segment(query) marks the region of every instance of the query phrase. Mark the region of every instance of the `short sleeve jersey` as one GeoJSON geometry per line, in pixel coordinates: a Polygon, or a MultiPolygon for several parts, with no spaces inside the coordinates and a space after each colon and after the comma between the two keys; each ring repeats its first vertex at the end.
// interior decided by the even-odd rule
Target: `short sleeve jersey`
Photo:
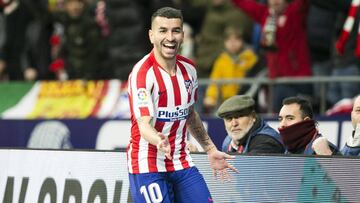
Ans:
{"type": "Polygon", "coordinates": [[[169,74],[157,63],[153,51],[138,62],[134,67],[129,77],[128,90],[131,113],[131,138],[127,150],[128,165],[129,173],[135,174],[153,172],[170,172],[188,168],[194,165],[186,147],[187,130],[186,125],[190,107],[193,105],[197,98],[197,89],[198,85],[196,71],[192,61],[179,55],[176,58],[176,73],[172,76],[169,74]],[[169,138],[171,149],[172,160],[167,159],[163,152],[157,150],[157,147],[151,144],[141,137],[136,119],[144,116],[149,116],[153,118],[151,124],[157,131],[162,133],[169,138]]]}

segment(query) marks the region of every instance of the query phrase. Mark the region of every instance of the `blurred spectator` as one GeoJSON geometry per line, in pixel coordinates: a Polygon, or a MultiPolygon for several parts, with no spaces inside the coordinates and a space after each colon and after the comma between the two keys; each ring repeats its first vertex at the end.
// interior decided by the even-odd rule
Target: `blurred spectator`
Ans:
{"type": "Polygon", "coordinates": [[[345,145],[341,151],[342,151],[343,155],[350,155],[359,156],[360,154],[360,95],[359,95],[355,98],[354,102],[353,107],[351,114],[351,118],[353,129],[352,135],[350,135],[345,145]]]}
{"type": "Polygon", "coordinates": [[[297,154],[301,154],[310,155],[314,154],[319,155],[330,155],[334,153],[338,153],[337,147],[333,144],[329,142],[331,150],[325,151],[321,150],[317,150],[318,148],[313,147],[313,143],[322,136],[318,131],[317,126],[317,122],[313,118],[313,112],[311,103],[307,99],[299,97],[288,97],[283,100],[283,105],[280,110],[278,118],[280,122],[279,125],[279,131],[288,153],[297,154]]]}
{"type": "Polygon", "coordinates": [[[194,61],[195,41],[193,37],[193,30],[191,26],[185,22],[184,22],[183,26],[184,34],[184,39],[181,47],[180,54],[181,55],[194,61]]]}
{"type": "MultiPolygon", "coordinates": [[[[217,57],[212,68],[210,79],[240,79],[245,77],[247,72],[255,65],[257,61],[257,57],[253,50],[246,46],[245,42],[242,35],[241,30],[236,27],[230,26],[225,29],[223,36],[224,36],[224,46],[225,50],[217,57]]],[[[218,105],[218,101],[222,102],[238,93],[241,87],[240,85],[236,84],[226,84],[218,86],[217,84],[213,84],[208,87],[205,95],[204,104],[204,108],[208,109],[207,113],[208,112],[212,112],[217,105],[218,105]]]]}
{"type": "MultiPolygon", "coordinates": [[[[266,59],[268,70],[268,75],[270,78],[287,77],[295,77],[310,76],[311,74],[309,53],[306,26],[306,20],[309,4],[309,0],[293,0],[289,4],[287,0],[269,0],[267,5],[258,3],[254,0],[233,0],[233,3],[262,26],[261,44],[262,48],[266,50],[266,59]]],[[[312,92],[312,86],[307,84],[296,85],[283,84],[279,85],[275,85],[272,97],[272,111],[278,112],[283,98],[290,96],[294,96],[298,94],[310,95],[312,92]]]]}
{"type": "Polygon", "coordinates": [[[223,38],[218,36],[223,36],[223,33],[226,27],[231,26],[239,27],[242,31],[244,35],[245,40],[249,41],[251,35],[252,23],[250,19],[242,12],[232,7],[228,0],[211,0],[211,2],[208,6],[202,26],[197,44],[196,55],[196,59],[195,61],[198,67],[198,74],[199,78],[208,78],[210,74],[212,65],[213,65],[215,60],[220,54],[223,50],[223,38]]]}
{"type": "Polygon", "coordinates": [[[107,40],[107,46],[109,58],[106,64],[106,68],[112,68],[113,73],[112,77],[122,80],[127,80],[129,74],[133,66],[146,52],[147,42],[143,33],[146,31],[144,19],[148,19],[141,16],[142,10],[137,1],[131,0],[106,0],[106,18],[108,19],[110,35],[107,40]]]}
{"type": "Polygon", "coordinates": [[[193,35],[191,35],[195,38],[200,32],[204,18],[206,13],[206,9],[208,5],[208,0],[172,0],[173,4],[174,7],[181,10],[184,16],[184,22],[185,22],[191,27],[193,31],[193,35]]]}
{"type": "Polygon", "coordinates": [[[151,18],[151,14],[157,9],[164,6],[172,6],[172,1],[170,0],[106,0],[106,16],[108,23],[110,35],[107,39],[107,46],[109,58],[106,64],[106,68],[112,68],[112,77],[122,80],[127,80],[133,66],[133,65],[152,49],[151,45],[148,41],[148,31],[150,28],[150,20],[145,20],[151,18]]]}
{"type": "Polygon", "coordinates": [[[95,20],[95,16],[88,10],[89,8],[85,0],[65,0],[64,8],[64,12],[57,13],[56,19],[63,27],[63,36],[60,35],[59,42],[54,38],[54,46],[60,46],[58,55],[51,65],[51,70],[57,73],[58,79],[100,79],[104,78],[102,74],[103,72],[103,63],[106,59],[105,48],[105,42],[101,33],[101,29],[95,20]]]}
{"type": "Polygon", "coordinates": [[[244,95],[237,95],[228,99],[222,103],[216,114],[224,120],[225,127],[228,134],[222,145],[222,151],[226,152],[249,153],[284,153],[285,149],[282,143],[280,136],[277,131],[270,127],[261,117],[256,114],[254,106],[255,106],[255,101],[251,97],[244,95]]]}
{"type": "Polygon", "coordinates": [[[30,36],[29,31],[29,25],[34,19],[34,15],[39,10],[31,10],[41,3],[36,1],[35,3],[24,0],[11,0],[7,1],[0,1],[0,6],[4,16],[4,43],[1,44],[0,51],[0,75],[2,79],[7,78],[11,80],[35,80],[38,75],[37,67],[33,67],[35,58],[30,59],[29,53],[29,49],[35,41],[37,35],[30,36]]]}
{"type": "MultiPolygon", "coordinates": [[[[332,11],[337,12],[338,16],[337,23],[337,27],[339,35],[335,44],[333,52],[333,61],[334,65],[332,70],[331,75],[336,76],[360,76],[360,40],[358,39],[359,33],[358,34],[359,26],[360,12],[358,12],[359,6],[359,0],[329,0],[327,1],[315,0],[311,2],[320,7],[328,9],[332,11]]],[[[342,82],[340,83],[330,83],[328,91],[328,99],[331,105],[335,104],[339,101],[345,98],[352,98],[360,92],[360,86],[358,83],[342,82]]]]}
{"type": "MultiPolygon", "coordinates": [[[[351,119],[352,125],[354,130],[353,131],[351,135],[349,136],[345,145],[341,150],[341,153],[346,156],[359,156],[360,154],[360,95],[357,95],[354,99],[353,106],[352,104],[351,119]]],[[[314,142],[313,146],[319,150],[325,151],[329,151],[330,150],[328,142],[326,138],[321,140],[316,143],[314,142]]]]}
{"type": "MultiPolygon", "coordinates": [[[[206,7],[206,11],[200,32],[196,37],[195,62],[197,66],[198,77],[208,79],[210,76],[211,70],[215,60],[221,53],[223,50],[223,38],[218,36],[223,36],[223,33],[226,27],[231,26],[239,27],[242,31],[244,35],[245,41],[249,41],[251,35],[252,27],[252,21],[241,11],[233,7],[228,0],[211,0],[206,7]]],[[[205,94],[206,86],[202,85],[199,85],[198,92],[198,101],[203,101],[205,94]]],[[[203,108],[202,102],[196,102],[195,108],[201,113],[205,113],[202,112],[203,108]]]]}
{"type": "MultiPolygon", "coordinates": [[[[312,71],[314,76],[330,76],[333,65],[332,54],[332,50],[334,42],[336,21],[336,13],[326,9],[320,7],[312,3],[310,6],[307,22],[308,28],[308,34],[310,53],[311,60],[312,66],[312,71]]],[[[321,85],[314,83],[314,91],[312,103],[314,108],[314,112],[319,112],[320,103],[319,101],[321,100],[319,92],[321,91],[321,85]]],[[[328,86],[326,83],[325,85],[327,88],[328,86]]]]}

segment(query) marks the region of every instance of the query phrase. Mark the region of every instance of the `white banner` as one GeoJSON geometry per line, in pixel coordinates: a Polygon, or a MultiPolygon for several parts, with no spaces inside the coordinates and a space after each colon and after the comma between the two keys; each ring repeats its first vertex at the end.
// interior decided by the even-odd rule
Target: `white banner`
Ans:
{"type": "Polygon", "coordinates": [[[41,203],[70,202],[92,202],[111,203],[128,202],[129,191],[129,186],[128,175],[126,165],[126,153],[112,152],[70,151],[28,150],[6,150],[4,149],[0,151],[0,201],[8,203],[17,202],[32,203],[37,202],[41,203]]]}

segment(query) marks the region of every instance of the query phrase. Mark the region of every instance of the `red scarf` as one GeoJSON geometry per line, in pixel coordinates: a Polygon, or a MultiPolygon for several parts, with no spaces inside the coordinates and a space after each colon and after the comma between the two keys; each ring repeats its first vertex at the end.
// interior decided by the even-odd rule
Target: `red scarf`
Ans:
{"type": "MultiPolygon", "coordinates": [[[[345,44],[347,41],[349,37],[350,33],[353,28],[354,23],[357,15],[358,9],[360,4],[360,0],[352,0],[351,6],[349,10],[347,18],[344,24],[342,32],[337,42],[336,43],[336,48],[339,54],[344,54],[345,50],[345,44]]],[[[358,33],[356,50],[355,51],[355,55],[358,57],[360,57],[360,25],[359,23],[358,33]]]]}
{"type": "Polygon", "coordinates": [[[317,135],[317,131],[314,120],[305,120],[298,123],[279,129],[280,134],[285,145],[290,152],[294,152],[300,149],[304,149],[310,142],[313,138],[316,133],[317,135]]]}

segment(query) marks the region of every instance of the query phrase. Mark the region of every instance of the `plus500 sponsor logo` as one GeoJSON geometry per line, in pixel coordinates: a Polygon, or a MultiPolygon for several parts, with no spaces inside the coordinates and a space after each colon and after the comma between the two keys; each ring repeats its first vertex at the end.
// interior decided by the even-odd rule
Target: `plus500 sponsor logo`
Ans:
{"type": "Polygon", "coordinates": [[[159,110],[158,113],[158,120],[166,122],[173,121],[183,120],[187,118],[189,114],[189,109],[187,108],[181,108],[177,107],[176,110],[173,111],[169,110],[159,110]]]}

